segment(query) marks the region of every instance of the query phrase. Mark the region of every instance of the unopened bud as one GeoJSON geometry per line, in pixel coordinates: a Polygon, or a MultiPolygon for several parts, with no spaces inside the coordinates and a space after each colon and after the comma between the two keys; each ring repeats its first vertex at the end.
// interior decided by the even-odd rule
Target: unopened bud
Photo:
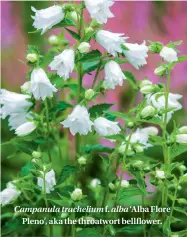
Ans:
{"type": "Polygon", "coordinates": [[[38,59],[38,55],[34,53],[29,53],[28,55],[27,53],[26,59],[31,62],[33,63],[37,61],[38,59]]]}
{"type": "Polygon", "coordinates": [[[92,179],[90,183],[90,186],[93,188],[95,188],[102,183],[101,182],[99,179],[95,178],[96,179],[92,179]]]}
{"type": "Polygon", "coordinates": [[[89,50],[91,46],[90,45],[88,42],[82,42],[78,47],[79,52],[83,53],[87,53],[89,50]]]}
{"type": "Polygon", "coordinates": [[[185,171],[187,169],[185,165],[180,165],[179,168],[181,171],[185,171]]]}
{"type": "Polygon", "coordinates": [[[153,93],[155,88],[153,85],[146,85],[142,87],[141,87],[140,91],[141,93],[146,95],[147,94],[153,93]]]}
{"type": "Polygon", "coordinates": [[[155,177],[159,179],[165,179],[166,177],[165,176],[165,172],[162,170],[156,170],[156,172],[155,177]]]}
{"type": "Polygon", "coordinates": [[[93,28],[91,27],[87,27],[85,30],[85,32],[86,34],[93,31],[93,28]]]}
{"type": "Polygon", "coordinates": [[[179,128],[179,132],[182,134],[187,134],[187,126],[183,126],[179,128]]]}
{"type": "Polygon", "coordinates": [[[71,13],[70,11],[70,18],[76,22],[77,22],[78,18],[76,11],[72,11],[71,13]]]}
{"type": "Polygon", "coordinates": [[[94,90],[93,89],[89,89],[85,91],[85,99],[87,100],[91,100],[95,94],[94,90]]]}
{"type": "Polygon", "coordinates": [[[30,89],[30,81],[28,81],[24,83],[21,87],[22,94],[23,93],[28,93],[30,89]]]}
{"type": "Polygon", "coordinates": [[[152,85],[152,82],[147,79],[146,79],[142,81],[141,80],[140,87],[141,88],[145,86],[152,85]]]}
{"type": "Polygon", "coordinates": [[[160,66],[154,70],[154,74],[160,76],[162,76],[166,74],[166,67],[162,65],[160,66]]]}
{"type": "Polygon", "coordinates": [[[113,183],[109,183],[108,185],[111,190],[114,191],[116,188],[114,184],[113,183]]]}
{"type": "Polygon", "coordinates": [[[139,160],[135,161],[133,164],[132,162],[132,166],[133,168],[141,170],[142,169],[144,164],[143,161],[139,160]]]}
{"type": "Polygon", "coordinates": [[[124,155],[125,151],[127,155],[130,156],[134,154],[134,152],[129,144],[127,150],[126,149],[127,144],[126,146],[126,144],[122,144],[118,149],[118,152],[123,155],[124,155]]]}
{"type": "Polygon", "coordinates": [[[135,147],[134,148],[137,153],[142,153],[144,150],[143,146],[142,146],[138,144],[137,144],[133,146],[135,147]]]}
{"type": "Polygon", "coordinates": [[[156,111],[156,110],[153,106],[149,105],[150,106],[146,106],[141,112],[141,114],[140,114],[142,118],[146,118],[153,117],[155,115],[156,111]]]}
{"type": "Polygon", "coordinates": [[[123,188],[128,188],[130,186],[129,181],[125,180],[122,180],[121,183],[120,187],[121,186],[123,188]]]}
{"type": "Polygon", "coordinates": [[[32,154],[33,158],[38,159],[41,157],[41,152],[33,151],[32,154]]]}
{"type": "Polygon", "coordinates": [[[48,39],[49,44],[54,45],[58,45],[59,44],[59,40],[57,36],[55,35],[51,35],[48,39]]]}
{"type": "Polygon", "coordinates": [[[83,197],[82,190],[78,188],[77,188],[72,192],[71,197],[71,199],[74,201],[80,201],[83,197]]]}
{"type": "Polygon", "coordinates": [[[87,161],[87,159],[86,158],[82,156],[82,158],[81,156],[78,160],[78,164],[82,165],[86,165],[87,161]]]}
{"type": "Polygon", "coordinates": [[[129,128],[133,128],[134,127],[134,123],[130,121],[130,122],[127,123],[127,127],[129,128]]]}
{"type": "Polygon", "coordinates": [[[64,212],[61,213],[61,218],[64,219],[68,217],[68,213],[64,212]]]}
{"type": "Polygon", "coordinates": [[[176,136],[176,142],[182,144],[186,144],[187,142],[187,134],[179,134],[177,135],[176,136]]]}

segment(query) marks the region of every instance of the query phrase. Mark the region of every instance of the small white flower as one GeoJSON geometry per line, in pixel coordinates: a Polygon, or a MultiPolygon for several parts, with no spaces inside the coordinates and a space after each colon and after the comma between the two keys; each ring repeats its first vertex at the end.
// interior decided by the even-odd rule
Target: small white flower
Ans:
{"type": "Polygon", "coordinates": [[[4,206],[10,203],[19,197],[17,196],[20,196],[21,192],[21,191],[18,190],[15,185],[11,182],[10,181],[7,185],[7,189],[6,187],[3,191],[0,192],[0,203],[3,207],[4,206]]]}
{"type": "Polygon", "coordinates": [[[32,122],[27,122],[23,124],[16,128],[15,133],[16,134],[18,135],[16,136],[24,136],[28,135],[33,132],[36,128],[37,127],[36,123],[32,122]]]}
{"type": "Polygon", "coordinates": [[[74,201],[80,201],[83,197],[82,190],[78,188],[77,188],[72,192],[71,197],[71,199],[74,201]]]}
{"type": "Polygon", "coordinates": [[[91,46],[90,45],[88,42],[82,42],[78,47],[79,52],[82,53],[87,53],[89,50],[91,46]]]}
{"type": "Polygon", "coordinates": [[[110,10],[110,7],[114,4],[114,0],[95,0],[97,1],[89,0],[85,0],[85,4],[87,9],[91,16],[91,18],[95,19],[99,24],[102,24],[107,22],[108,18],[110,18],[114,17],[114,16],[110,10]]]}
{"type": "Polygon", "coordinates": [[[69,78],[69,74],[72,73],[72,72],[74,68],[75,54],[73,50],[71,49],[65,49],[62,53],[57,56],[55,56],[53,61],[51,62],[49,66],[52,69],[50,70],[55,70],[57,71],[57,75],[64,78],[64,80],[67,80],[69,78]]]}
{"type": "Polygon", "coordinates": [[[101,46],[105,48],[107,52],[111,54],[115,57],[117,56],[117,53],[122,53],[122,51],[121,44],[124,43],[125,39],[129,38],[127,37],[123,37],[124,34],[118,33],[113,33],[109,31],[103,30],[99,30],[97,34],[96,35],[96,40],[101,46]]]}
{"type": "Polygon", "coordinates": [[[39,68],[32,70],[31,77],[30,89],[29,91],[33,94],[34,98],[39,100],[40,98],[43,100],[47,99],[45,98],[47,97],[51,97],[53,96],[53,92],[56,92],[57,90],[51,83],[47,76],[47,75],[43,69],[39,68]]]}
{"type": "Polygon", "coordinates": [[[128,188],[130,186],[129,181],[125,180],[122,180],[121,183],[121,187],[124,188],[128,188]]]}
{"type": "Polygon", "coordinates": [[[79,159],[78,157],[78,164],[82,165],[86,165],[87,161],[88,160],[84,157],[82,155],[79,159]]]}
{"type": "Polygon", "coordinates": [[[37,179],[37,183],[39,187],[41,187],[43,191],[46,191],[46,193],[49,193],[54,190],[54,186],[56,185],[55,173],[53,169],[51,170],[45,174],[45,182],[46,190],[44,190],[44,173],[45,172],[41,171],[40,170],[42,177],[38,177],[37,179]]]}
{"type": "Polygon", "coordinates": [[[179,128],[179,132],[182,134],[187,134],[187,126],[183,126],[179,128]]]}
{"type": "Polygon", "coordinates": [[[145,118],[152,117],[155,115],[156,111],[156,110],[153,106],[149,105],[145,107],[144,106],[143,111],[142,109],[140,116],[141,114],[141,117],[145,119],[145,118]]]}
{"type": "Polygon", "coordinates": [[[92,188],[95,188],[102,183],[101,182],[99,179],[95,178],[91,180],[90,185],[92,188]]]}
{"type": "Polygon", "coordinates": [[[90,100],[92,99],[95,94],[94,90],[93,89],[89,89],[85,91],[85,99],[90,100]]]}
{"type": "Polygon", "coordinates": [[[102,117],[98,117],[100,118],[95,119],[94,124],[94,128],[98,134],[100,134],[102,136],[108,136],[118,134],[121,130],[119,126],[118,127],[118,122],[114,122],[102,117]]]}
{"type": "Polygon", "coordinates": [[[71,114],[67,117],[67,119],[60,123],[66,128],[69,128],[71,133],[73,136],[77,133],[79,133],[81,135],[87,135],[89,131],[90,132],[92,131],[91,127],[93,124],[94,123],[90,120],[90,116],[86,108],[86,107],[78,105],[73,109],[73,110],[71,114]]]}
{"type": "Polygon", "coordinates": [[[110,61],[108,62],[107,62],[104,68],[105,74],[105,78],[104,85],[105,89],[114,89],[116,85],[118,85],[122,86],[124,78],[125,80],[126,78],[121,69],[119,65],[114,61],[110,61]]]}
{"type": "Polygon", "coordinates": [[[58,45],[59,44],[59,40],[57,36],[56,35],[53,35],[49,36],[48,40],[49,44],[54,45],[58,45]]]}
{"type": "Polygon", "coordinates": [[[156,170],[156,172],[155,177],[159,179],[165,179],[165,172],[161,170],[156,170]]]}
{"type": "Polygon", "coordinates": [[[124,53],[128,61],[137,69],[138,69],[142,66],[146,64],[147,64],[146,58],[148,57],[147,52],[148,52],[148,48],[145,44],[145,40],[141,45],[137,44],[127,43],[123,44],[130,50],[123,50],[124,53]]]}
{"type": "Polygon", "coordinates": [[[21,125],[27,122],[28,122],[27,118],[31,118],[30,114],[26,113],[28,114],[24,113],[13,113],[9,116],[8,123],[9,121],[10,130],[14,130],[18,128],[21,125]]]}
{"type": "Polygon", "coordinates": [[[23,93],[28,93],[30,89],[30,81],[28,81],[24,83],[21,87],[22,94],[23,93]]]}
{"type": "Polygon", "coordinates": [[[3,105],[1,109],[1,116],[3,119],[7,117],[6,116],[10,115],[14,113],[23,113],[27,112],[27,111],[32,105],[32,103],[27,100],[31,98],[30,95],[25,95],[12,92],[8,91],[4,89],[1,89],[0,92],[0,104],[2,104],[3,105]]]}
{"type": "Polygon", "coordinates": [[[179,143],[186,144],[187,142],[187,134],[179,134],[177,135],[176,136],[176,142],[179,143]]]}
{"type": "Polygon", "coordinates": [[[165,45],[160,52],[160,55],[163,59],[164,57],[164,60],[170,63],[176,61],[178,61],[177,53],[174,49],[166,47],[165,45]]]}
{"type": "Polygon", "coordinates": [[[64,18],[64,13],[61,7],[56,5],[55,5],[48,8],[40,10],[36,10],[34,7],[31,7],[32,11],[35,12],[35,16],[32,16],[32,17],[34,20],[33,26],[38,30],[42,29],[41,35],[42,34],[43,34],[48,30],[50,29],[55,25],[61,22],[64,18]]]}

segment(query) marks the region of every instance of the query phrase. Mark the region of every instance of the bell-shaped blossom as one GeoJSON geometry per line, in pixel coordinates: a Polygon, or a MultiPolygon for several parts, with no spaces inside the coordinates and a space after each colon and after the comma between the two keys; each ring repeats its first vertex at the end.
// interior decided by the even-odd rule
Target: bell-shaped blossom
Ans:
{"type": "Polygon", "coordinates": [[[103,117],[100,117],[94,120],[94,128],[96,132],[102,136],[108,136],[118,134],[121,130],[119,126],[118,127],[118,122],[114,122],[107,119],[103,117]]]}
{"type": "Polygon", "coordinates": [[[56,185],[55,173],[53,169],[51,170],[45,174],[45,179],[44,177],[44,173],[43,171],[39,171],[41,172],[41,177],[39,177],[37,178],[37,182],[38,186],[42,188],[42,190],[46,192],[47,193],[49,193],[54,190],[54,186],[56,185]],[[44,178],[45,180],[45,189],[47,190],[44,190],[44,178]]]}
{"type": "Polygon", "coordinates": [[[64,15],[65,15],[62,9],[63,8],[57,5],[55,5],[48,8],[40,10],[37,10],[33,7],[31,7],[32,11],[35,12],[35,16],[32,16],[32,17],[34,20],[33,26],[38,30],[42,30],[41,34],[43,34],[48,30],[50,29],[55,25],[59,23],[64,19],[64,15]]]}
{"type": "Polygon", "coordinates": [[[174,49],[164,46],[160,52],[160,56],[166,61],[170,63],[175,62],[173,61],[178,61],[177,53],[174,49]]]}
{"type": "MultiPolygon", "coordinates": [[[[156,108],[158,112],[163,111],[161,110],[165,109],[165,102],[166,98],[164,92],[159,92],[151,95],[147,95],[147,104],[151,104],[152,105],[156,108]]],[[[182,98],[182,95],[178,94],[169,93],[168,100],[168,109],[173,109],[173,110],[168,112],[167,115],[167,123],[171,119],[173,112],[178,110],[182,109],[182,105],[180,104],[178,100],[182,98]]]]}
{"type": "Polygon", "coordinates": [[[107,62],[104,68],[105,74],[105,78],[104,85],[105,89],[114,89],[116,85],[118,85],[122,86],[124,78],[125,80],[126,78],[121,69],[119,65],[114,61],[110,61],[108,62],[107,62]]]}
{"type": "Polygon", "coordinates": [[[1,89],[0,92],[0,104],[2,104],[3,105],[1,109],[1,116],[3,119],[10,115],[14,113],[24,113],[28,111],[28,110],[32,105],[33,104],[29,101],[27,101],[31,98],[30,95],[25,95],[13,92],[7,91],[9,90],[1,89]]]}
{"type": "Polygon", "coordinates": [[[55,56],[53,61],[51,62],[49,66],[52,69],[50,70],[55,70],[57,71],[57,75],[64,78],[64,80],[67,80],[69,78],[69,74],[73,72],[75,61],[75,54],[73,50],[71,49],[65,49],[62,53],[57,56],[55,56]]]}
{"type": "Polygon", "coordinates": [[[10,130],[12,130],[16,129],[21,125],[27,122],[28,122],[27,118],[31,118],[30,114],[28,113],[13,113],[9,116],[8,123],[9,121],[10,130]]]}
{"type": "Polygon", "coordinates": [[[100,24],[106,23],[108,19],[114,17],[114,16],[110,10],[110,8],[114,3],[114,1],[112,0],[95,0],[97,1],[89,0],[85,0],[85,4],[87,9],[90,14],[92,19],[94,19],[100,24]]]}
{"type": "MultiPolygon", "coordinates": [[[[149,147],[152,147],[152,145],[148,143],[149,136],[154,135],[155,137],[158,133],[158,129],[156,127],[150,126],[151,127],[147,127],[142,129],[138,128],[132,135],[130,139],[130,143],[134,144],[139,143],[143,145],[145,149],[149,147]]],[[[127,139],[128,141],[128,136],[127,139]]]]}
{"type": "Polygon", "coordinates": [[[25,122],[25,123],[16,128],[15,133],[17,136],[24,136],[28,135],[34,131],[36,129],[37,125],[35,122],[25,122]]]}
{"type": "Polygon", "coordinates": [[[136,43],[135,44],[129,43],[125,43],[124,45],[129,49],[127,50],[123,50],[124,53],[128,61],[137,69],[138,69],[142,66],[146,64],[147,64],[146,58],[148,57],[147,52],[148,52],[148,48],[145,44],[145,41],[140,45],[136,43]]]}
{"type": "Polygon", "coordinates": [[[86,107],[78,105],[73,109],[73,110],[71,114],[67,117],[67,119],[60,123],[66,128],[69,128],[71,133],[73,136],[77,133],[79,133],[81,135],[87,135],[89,131],[90,132],[92,131],[91,127],[93,124],[94,123],[90,120],[90,116],[86,108],[86,107]]]}
{"type": "Polygon", "coordinates": [[[40,98],[45,101],[46,97],[51,97],[53,96],[53,92],[56,92],[57,90],[51,83],[47,76],[47,75],[44,70],[40,68],[37,68],[33,70],[31,74],[31,80],[30,87],[29,91],[33,94],[34,98],[39,100],[40,98]]]}
{"type": "Polygon", "coordinates": [[[123,44],[128,37],[123,37],[124,34],[118,33],[113,33],[109,31],[103,30],[99,30],[97,34],[96,35],[96,40],[101,46],[105,48],[107,52],[111,54],[115,57],[117,56],[117,53],[122,53],[122,49],[121,44],[123,44]]]}
{"type": "Polygon", "coordinates": [[[19,197],[21,193],[12,182],[10,182],[7,184],[7,188],[5,188],[2,192],[1,190],[0,197],[0,203],[3,207],[4,206],[12,202],[19,197]]]}

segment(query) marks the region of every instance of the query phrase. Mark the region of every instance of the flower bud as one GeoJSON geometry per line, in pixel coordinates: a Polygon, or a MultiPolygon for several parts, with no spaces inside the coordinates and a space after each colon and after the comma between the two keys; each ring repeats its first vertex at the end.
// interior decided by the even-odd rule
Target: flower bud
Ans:
{"type": "Polygon", "coordinates": [[[77,188],[72,192],[71,197],[71,199],[74,201],[80,201],[83,197],[82,190],[78,188],[77,188]]]}
{"type": "Polygon", "coordinates": [[[88,42],[82,42],[78,47],[79,52],[83,53],[87,53],[89,50],[91,46],[90,45],[88,42]]]}
{"type": "Polygon", "coordinates": [[[111,190],[114,191],[116,188],[114,184],[113,183],[109,183],[108,185],[111,190]]]}
{"type": "Polygon", "coordinates": [[[125,180],[122,180],[121,183],[120,187],[121,186],[123,188],[128,188],[130,186],[129,181],[125,180]]]}
{"type": "Polygon", "coordinates": [[[134,127],[134,123],[131,121],[127,123],[127,127],[129,128],[133,128],[134,127]]]}
{"type": "Polygon", "coordinates": [[[142,119],[143,118],[153,117],[155,114],[156,110],[153,106],[149,105],[147,106],[142,110],[140,116],[141,114],[142,119]]]}
{"type": "Polygon", "coordinates": [[[24,83],[21,87],[22,94],[23,93],[28,93],[30,88],[30,81],[28,81],[24,83]]]}
{"type": "Polygon", "coordinates": [[[68,3],[67,3],[63,4],[63,5],[62,9],[64,13],[74,11],[75,9],[73,5],[68,3]]]}
{"type": "Polygon", "coordinates": [[[187,204],[187,200],[185,198],[181,198],[177,200],[179,204],[187,204]]]}
{"type": "Polygon", "coordinates": [[[179,237],[179,235],[175,234],[173,235],[170,236],[172,237],[179,237]]]}
{"type": "Polygon", "coordinates": [[[54,45],[58,45],[59,44],[59,40],[57,36],[56,35],[53,35],[49,36],[48,40],[49,44],[54,45]]]}
{"type": "Polygon", "coordinates": [[[144,169],[145,172],[149,172],[150,171],[150,167],[148,166],[147,165],[144,169]]]}
{"type": "Polygon", "coordinates": [[[181,171],[185,171],[187,169],[185,165],[180,165],[179,168],[181,171]]]}
{"type": "Polygon", "coordinates": [[[36,163],[37,161],[35,158],[31,160],[32,163],[36,163]]]}
{"type": "Polygon", "coordinates": [[[132,166],[133,168],[141,170],[142,169],[144,164],[143,161],[139,160],[135,161],[133,164],[132,162],[132,166]]]}
{"type": "Polygon", "coordinates": [[[176,141],[177,143],[186,144],[187,142],[187,134],[178,134],[180,135],[176,135],[176,141]]]}
{"type": "Polygon", "coordinates": [[[95,178],[96,179],[92,179],[90,183],[90,186],[93,188],[95,188],[102,183],[101,182],[99,179],[95,178]]]}
{"type": "Polygon", "coordinates": [[[68,213],[64,212],[61,213],[61,218],[64,219],[68,217],[68,213]]]}
{"type": "Polygon", "coordinates": [[[81,165],[86,165],[87,161],[87,159],[85,157],[81,156],[78,160],[78,164],[81,165]]]}
{"type": "Polygon", "coordinates": [[[77,22],[78,18],[76,11],[71,11],[70,14],[70,18],[76,22],[77,22]]]}
{"type": "Polygon", "coordinates": [[[32,154],[33,158],[38,159],[41,157],[41,152],[33,151],[32,154]]]}
{"type": "Polygon", "coordinates": [[[133,146],[135,147],[134,148],[137,153],[142,153],[144,150],[143,146],[142,146],[138,144],[137,144],[133,146]]]}
{"type": "Polygon", "coordinates": [[[95,94],[94,90],[93,89],[89,89],[85,91],[85,99],[87,100],[91,100],[95,94]]]}
{"type": "Polygon", "coordinates": [[[93,28],[91,27],[87,27],[85,30],[85,32],[86,34],[92,32],[93,30],[93,28]]]}
{"type": "Polygon", "coordinates": [[[166,67],[162,65],[160,66],[154,70],[154,74],[160,76],[164,76],[162,75],[166,74],[166,67]]]}
{"type": "Polygon", "coordinates": [[[156,172],[155,177],[159,179],[165,179],[165,172],[161,170],[156,170],[156,172]]]}
{"type": "Polygon", "coordinates": [[[33,63],[37,61],[38,59],[38,55],[34,53],[29,53],[28,55],[27,53],[26,59],[31,62],[33,63]]]}
{"type": "Polygon", "coordinates": [[[145,94],[149,94],[153,92],[155,88],[153,85],[148,85],[141,87],[140,91],[141,93],[147,95],[145,94]]]}
{"type": "Polygon", "coordinates": [[[126,151],[127,155],[130,156],[134,154],[134,152],[129,144],[128,147],[127,152],[126,149],[126,144],[120,144],[122,145],[118,148],[118,152],[123,155],[124,155],[125,151],[126,151]]]}
{"type": "Polygon", "coordinates": [[[149,45],[149,50],[154,53],[160,53],[161,49],[162,51],[163,45],[159,42],[151,42],[150,47],[149,45]]]}
{"type": "Polygon", "coordinates": [[[141,80],[140,87],[141,88],[145,86],[152,85],[152,82],[147,79],[146,79],[142,81],[141,80]]]}
{"type": "Polygon", "coordinates": [[[179,128],[179,132],[182,134],[187,134],[187,126],[183,126],[179,128]]]}

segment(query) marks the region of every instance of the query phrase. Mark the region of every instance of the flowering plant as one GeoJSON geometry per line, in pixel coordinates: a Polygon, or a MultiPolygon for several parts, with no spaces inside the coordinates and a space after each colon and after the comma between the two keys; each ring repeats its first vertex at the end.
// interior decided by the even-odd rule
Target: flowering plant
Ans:
{"type": "MultiPolygon", "coordinates": [[[[6,213],[8,206],[31,207],[84,207],[91,206],[111,209],[118,206],[137,206],[146,207],[157,206],[162,208],[171,207],[170,212],[161,213],[152,208],[148,215],[141,211],[142,219],[159,220],[158,225],[137,223],[132,226],[122,224],[116,225],[110,223],[94,226],[92,224],[84,225],[71,224],[71,228],[67,225],[60,226],[60,232],[56,233],[53,225],[49,223],[49,231],[45,225],[42,233],[52,236],[115,236],[160,236],[185,236],[185,230],[175,232],[173,227],[180,219],[179,214],[186,216],[184,207],[187,203],[185,198],[180,197],[180,189],[187,181],[186,166],[176,158],[181,154],[187,151],[187,126],[180,127],[173,119],[174,128],[171,134],[167,129],[168,122],[172,120],[174,113],[183,108],[180,101],[182,95],[170,93],[171,73],[175,66],[181,62],[187,60],[187,56],[179,56],[177,48],[183,41],[171,42],[164,46],[161,42],[145,41],[141,44],[133,43],[122,33],[116,33],[104,30],[102,24],[107,22],[108,18],[114,17],[110,8],[114,4],[114,0],[101,0],[97,1],[87,0],[79,4],[71,4],[55,5],[46,9],[38,10],[32,7],[33,15],[33,26],[37,29],[36,33],[44,33],[54,28],[61,28],[63,33],[57,36],[53,35],[48,38],[51,46],[47,55],[42,55],[36,46],[29,46],[25,61],[30,67],[27,77],[28,81],[21,86],[21,93],[10,92],[5,89],[1,89],[1,119],[7,118],[11,130],[15,130],[15,137],[2,145],[11,144],[15,147],[15,157],[21,152],[29,154],[30,160],[22,169],[20,173],[1,193],[1,204],[6,213]],[[107,91],[123,85],[126,80],[134,90],[142,95],[140,104],[134,105],[133,97],[127,113],[111,110],[112,104],[97,101],[104,100],[104,96],[107,91]],[[154,84],[147,78],[138,83],[131,72],[122,70],[122,67],[129,63],[138,70],[147,63],[148,54],[160,54],[160,65],[153,72],[162,78],[165,83],[154,84]],[[147,151],[157,146],[163,151],[159,161],[147,155],[147,151]],[[101,168],[97,177],[90,177],[89,169],[95,170],[91,163],[96,157],[101,168]],[[83,83],[87,74],[92,74],[96,70],[91,88],[84,88],[83,83]],[[95,143],[96,137],[108,140],[112,143],[114,148],[95,143]],[[76,40],[75,44],[70,46],[68,41],[63,38],[65,30],[76,40]],[[103,55],[98,49],[92,50],[91,40],[103,47],[103,55]],[[149,182],[155,186],[155,192],[148,192],[146,177],[149,177],[149,182]],[[84,19],[84,13],[87,9],[92,19],[88,24],[84,19]],[[136,197],[137,201],[127,205],[127,199],[136,197]],[[124,171],[131,176],[130,180],[124,179],[124,171]],[[98,78],[104,72],[103,80],[98,78]]],[[[77,220],[81,217],[89,223],[102,219],[118,219],[122,214],[109,212],[70,213],[64,212],[47,213],[46,217],[49,222],[52,218],[77,220]]],[[[26,236],[29,231],[20,221],[22,215],[28,217],[27,213],[14,212],[9,208],[8,219],[3,230],[6,234],[18,236],[24,229],[26,236]],[[14,222],[17,228],[10,228],[14,222]]],[[[34,213],[32,219],[43,219],[43,214],[34,213]]],[[[126,219],[126,213],[122,213],[126,219]]]]}

